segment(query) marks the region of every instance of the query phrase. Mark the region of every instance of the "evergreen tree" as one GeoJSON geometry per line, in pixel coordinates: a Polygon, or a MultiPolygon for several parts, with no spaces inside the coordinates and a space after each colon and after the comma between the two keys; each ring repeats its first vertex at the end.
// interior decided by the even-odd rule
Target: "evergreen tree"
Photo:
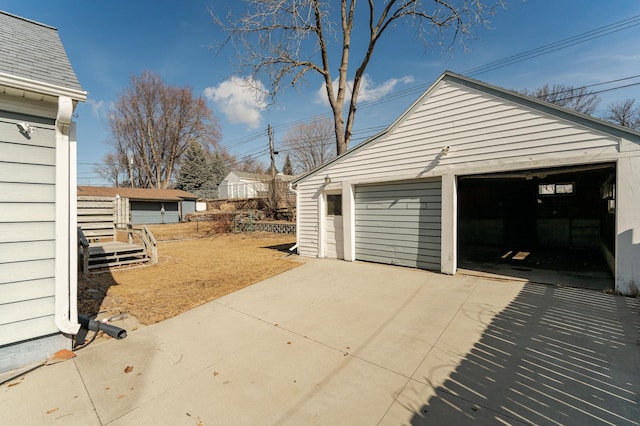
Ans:
{"type": "Polygon", "coordinates": [[[293,175],[294,173],[289,154],[287,154],[282,170],[284,175],[293,175]]]}
{"type": "Polygon", "coordinates": [[[195,191],[203,188],[209,182],[213,180],[211,166],[204,151],[198,142],[192,141],[189,147],[186,151],[180,165],[179,174],[175,185],[177,189],[188,191],[195,191]]]}
{"type": "Polygon", "coordinates": [[[212,179],[212,184],[217,187],[226,176],[229,172],[227,165],[227,163],[224,158],[220,153],[216,151],[213,156],[211,160],[210,166],[212,179]]]}

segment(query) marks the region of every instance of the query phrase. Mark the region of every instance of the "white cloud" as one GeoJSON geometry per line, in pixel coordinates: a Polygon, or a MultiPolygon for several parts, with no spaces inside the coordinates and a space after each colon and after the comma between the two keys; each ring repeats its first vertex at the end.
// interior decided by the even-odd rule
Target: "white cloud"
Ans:
{"type": "MultiPolygon", "coordinates": [[[[358,102],[374,101],[383,97],[392,92],[398,84],[409,84],[414,82],[414,78],[411,76],[406,76],[399,78],[393,78],[386,81],[381,84],[376,86],[366,73],[362,80],[358,97],[358,102]]],[[[324,83],[317,92],[317,102],[328,105],[328,103],[325,86],[324,83]]],[[[353,80],[349,80],[347,83],[348,91],[348,96],[345,97],[345,103],[349,101],[349,99],[353,85],[353,80]]],[[[334,91],[337,91],[338,80],[337,78],[332,82],[334,91]]]]}
{"type": "Polygon", "coordinates": [[[251,128],[255,128],[260,125],[261,113],[266,108],[267,104],[265,100],[265,87],[261,82],[248,78],[242,78],[234,76],[214,87],[209,87],[204,90],[204,96],[215,103],[225,115],[231,123],[246,123],[251,128]]]}
{"type": "Polygon", "coordinates": [[[103,100],[97,101],[95,101],[91,99],[87,99],[86,103],[92,110],[93,114],[97,117],[101,117],[104,115],[105,103],[103,100]]]}

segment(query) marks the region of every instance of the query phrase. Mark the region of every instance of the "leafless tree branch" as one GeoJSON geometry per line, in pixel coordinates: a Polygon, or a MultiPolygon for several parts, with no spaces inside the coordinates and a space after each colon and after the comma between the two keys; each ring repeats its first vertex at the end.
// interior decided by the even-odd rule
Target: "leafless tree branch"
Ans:
{"type": "Polygon", "coordinates": [[[244,0],[245,12],[238,16],[230,12],[223,16],[211,11],[214,22],[229,35],[218,48],[232,44],[238,53],[239,72],[259,82],[263,76],[270,81],[269,94],[273,99],[285,84],[297,85],[311,72],[319,76],[325,85],[327,98],[332,111],[337,155],[348,150],[356,113],[358,96],[366,70],[383,35],[401,23],[408,24],[427,48],[451,46],[458,40],[463,46],[472,36],[472,29],[477,26],[488,27],[488,18],[503,6],[503,0],[495,0],[490,7],[482,0],[388,0],[384,2],[367,0],[367,7],[357,8],[357,0],[340,0],[339,8],[335,7],[337,1],[321,0],[244,0]],[[356,20],[361,14],[368,24],[368,41],[366,49],[354,65],[355,71],[350,75],[351,59],[352,53],[352,34],[356,20]],[[332,70],[338,70],[335,89],[332,70]],[[352,90],[347,87],[349,78],[353,79],[352,90]],[[331,61],[338,60],[337,67],[331,61]],[[430,32],[433,38],[426,37],[430,32]]]}

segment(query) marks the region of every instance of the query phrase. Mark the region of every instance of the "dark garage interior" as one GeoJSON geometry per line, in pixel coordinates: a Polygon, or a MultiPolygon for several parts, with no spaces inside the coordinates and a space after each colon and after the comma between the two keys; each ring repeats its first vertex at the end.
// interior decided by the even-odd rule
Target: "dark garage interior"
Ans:
{"type": "Polygon", "coordinates": [[[535,271],[551,271],[561,274],[573,274],[577,279],[573,281],[577,286],[604,289],[613,286],[612,276],[615,230],[615,163],[517,171],[513,172],[458,177],[458,268],[530,279],[535,271]]]}

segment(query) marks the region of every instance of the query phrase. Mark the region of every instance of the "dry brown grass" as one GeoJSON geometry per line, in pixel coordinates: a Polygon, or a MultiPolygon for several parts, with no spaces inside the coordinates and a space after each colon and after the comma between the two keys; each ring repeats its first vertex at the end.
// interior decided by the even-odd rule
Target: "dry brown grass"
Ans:
{"type": "Polygon", "coordinates": [[[264,233],[210,235],[202,238],[174,241],[178,237],[183,239],[206,235],[210,232],[200,223],[196,232],[196,224],[189,224],[153,226],[152,231],[158,240],[159,260],[157,265],[92,275],[79,279],[79,311],[85,314],[96,314],[100,309],[102,317],[126,313],[135,316],[142,324],[151,324],[176,315],[189,309],[298,266],[299,262],[279,250],[292,245],[295,241],[295,236],[264,233]]]}

